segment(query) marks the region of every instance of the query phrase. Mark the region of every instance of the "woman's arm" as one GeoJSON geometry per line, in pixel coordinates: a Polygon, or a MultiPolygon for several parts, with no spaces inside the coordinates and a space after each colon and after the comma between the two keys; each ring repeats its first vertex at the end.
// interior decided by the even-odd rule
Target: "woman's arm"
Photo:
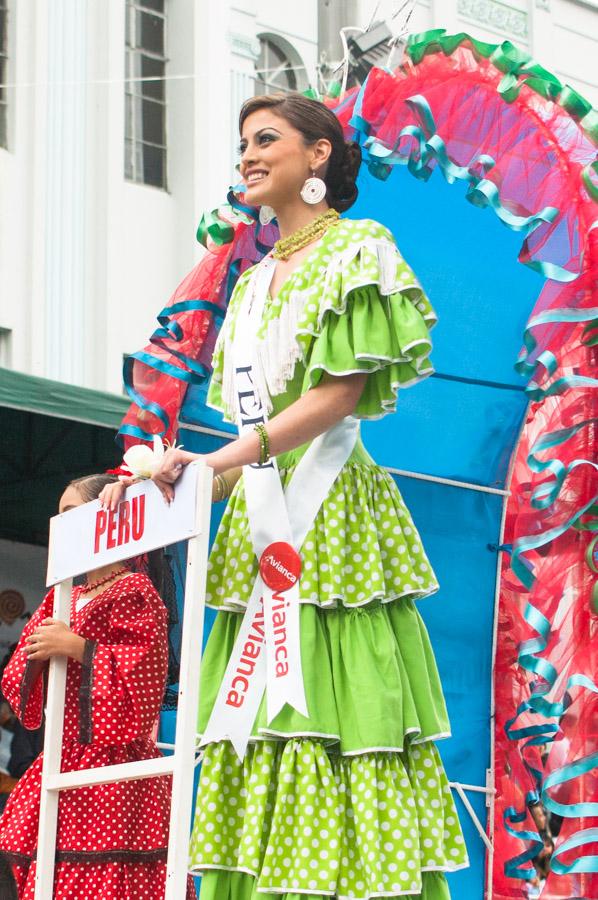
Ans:
{"type": "Polygon", "coordinates": [[[224,480],[226,489],[225,496],[223,497],[218,496],[217,482],[215,478],[213,483],[212,502],[217,502],[218,500],[225,499],[230,496],[235,486],[242,474],[242,466],[238,466],[219,473],[224,480]]]}
{"type": "MultiPolygon", "coordinates": [[[[136,478],[125,478],[105,486],[100,494],[98,499],[104,508],[110,510],[116,510],[122,499],[127,487],[141,480],[136,478]]],[[[225,496],[230,496],[234,487],[242,474],[242,467],[236,467],[220,473],[226,482],[227,490],[225,496]]],[[[212,502],[216,502],[225,498],[219,494],[216,480],[214,480],[212,490],[212,502]]],[[[197,456],[192,455],[194,459],[197,456]]]]}
{"type": "MultiPolygon", "coordinates": [[[[312,440],[354,411],[363,391],[367,377],[364,372],[339,377],[324,375],[321,382],[268,422],[268,432],[271,456],[275,456],[294,449],[312,440]]],[[[200,457],[218,474],[258,462],[260,455],[259,437],[256,432],[251,432],[210,454],[200,455],[177,449],[167,450],[159,467],[152,477],[168,502],[174,498],[173,484],[180,475],[182,467],[200,457]]]]}

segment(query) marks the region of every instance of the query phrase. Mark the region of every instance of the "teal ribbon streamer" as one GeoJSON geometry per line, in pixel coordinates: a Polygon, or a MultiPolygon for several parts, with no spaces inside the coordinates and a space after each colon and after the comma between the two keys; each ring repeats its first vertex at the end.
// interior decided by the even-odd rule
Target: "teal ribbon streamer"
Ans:
{"type": "Polygon", "coordinates": [[[538,386],[536,382],[531,382],[526,389],[526,392],[532,401],[539,401],[550,396],[556,396],[562,394],[567,390],[579,388],[594,388],[598,387],[598,379],[592,378],[588,376],[574,375],[562,377],[545,388],[538,386]]]}
{"type": "Polygon", "coordinates": [[[511,568],[523,585],[529,590],[534,586],[535,577],[531,563],[524,558],[523,554],[539,548],[562,535],[577,522],[580,517],[598,501],[598,492],[581,508],[576,510],[570,518],[554,527],[538,534],[516,538],[513,544],[513,550],[511,556],[511,568]]]}
{"type": "MultiPolygon", "coordinates": [[[[598,814],[598,803],[583,803],[563,804],[556,801],[549,794],[550,789],[588,773],[598,766],[598,752],[556,770],[546,777],[526,760],[523,752],[527,746],[550,743],[554,741],[560,729],[559,724],[546,722],[515,729],[514,723],[523,712],[534,713],[547,718],[561,718],[570,704],[569,691],[577,686],[598,694],[598,686],[587,676],[581,673],[574,674],[569,677],[564,688],[561,701],[547,701],[546,696],[553,688],[558,675],[557,669],[540,655],[546,648],[550,635],[550,621],[529,602],[524,615],[527,622],[536,632],[537,636],[521,643],[517,660],[520,666],[542,680],[531,684],[531,697],[519,706],[514,717],[505,724],[506,733],[510,740],[526,739],[521,749],[523,761],[535,782],[540,788],[540,799],[546,809],[562,816],[574,818],[598,814]]],[[[508,877],[527,879],[535,875],[535,870],[528,868],[523,869],[522,864],[532,859],[542,847],[542,842],[537,833],[526,831],[515,831],[508,822],[523,822],[527,815],[527,804],[538,799],[532,792],[526,798],[526,808],[518,813],[513,806],[504,812],[503,821],[507,831],[521,840],[532,841],[532,847],[515,857],[505,862],[504,870],[508,877]]],[[[570,867],[558,862],[551,865],[554,871],[564,874],[575,871],[594,871],[592,867],[598,858],[591,857],[578,859],[570,867]]],[[[554,857],[584,843],[572,839],[560,847],[554,857]]]]}
{"type": "MultiPolygon", "coordinates": [[[[542,801],[546,808],[564,817],[573,818],[589,817],[598,815],[598,802],[587,802],[583,801],[569,804],[563,804],[556,801],[548,793],[551,788],[568,782],[574,779],[589,773],[593,770],[598,768],[598,751],[550,773],[544,780],[541,795],[542,801]]],[[[591,684],[590,688],[594,693],[598,693],[598,687],[589,679],[585,679],[591,684]]]]}
{"type": "Polygon", "coordinates": [[[531,496],[531,505],[539,509],[543,509],[553,504],[558,497],[565,480],[572,471],[582,465],[588,465],[598,471],[598,463],[583,458],[574,460],[566,466],[558,458],[542,461],[537,458],[537,454],[551,448],[561,445],[578,433],[584,428],[598,422],[598,416],[579,422],[573,426],[543,435],[537,440],[531,449],[527,459],[527,463],[531,471],[538,473],[548,472],[553,476],[553,480],[536,487],[531,496]]]}
{"type": "MultiPolygon", "coordinates": [[[[158,433],[161,437],[167,432],[169,425],[169,417],[161,405],[153,401],[149,401],[138,391],[134,388],[133,371],[135,359],[177,380],[192,384],[200,384],[209,377],[210,369],[190,356],[179,351],[172,345],[182,340],[184,336],[181,326],[172,318],[177,314],[194,311],[205,311],[212,314],[216,327],[219,328],[224,316],[224,311],[214,303],[202,300],[185,300],[164,308],[157,317],[161,327],[155,330],[150,339],[150,343],[158,346],[180,361],[186,369],[171,363],[145,351],[139,351],[128,356],[123,365],[123,381],[127,392],[132,401],[141,409],[157,417],[162,424],[162,428],[158,433]]],[[[143,441],[153,441],[154,434],[146,431],[139,426],[124,424],[119,430],[119,434],[126,434],[143,441]]]]}
{"type": "MultiPolygon", "coordinates": [[[[522,867],[525,863],[529,862],[539,853],[543,846],[543,842],[537,832],[514,829],[511,823],[517,824],[523,822],[527,815],[527,807],[523,812],[519,812],[513,807],[508,807],[503,814],[503,822],[508,833],[522,841],[530,841],[532,846],[506,862],[504,868],[505,873],[508,877],[531,881],[536,875],[536,869],[532,866],[522,867]]],[[[536,798],[529,797],[528,800],[532,802],[536,798]]]]}
{"type": "Polygon", "coordinates": [[[552,262],[532,259],[528,244],[528,237],[540,226],[555,226],[560,211],[555,207],[548,206],[529,216],[519,216],[513,213],[502,203],[497,185],[486,176],[496,162],[489,154],[479,154],[469,166],[461,166],[450,159],[444,140],[437,132],[434,116],[426,98],[418,93],[405,100],[419,120],[419,124],[405,126],[399,134],[394,147],[385,146],[375,137],[370,135],[371,129],[362,114],[363,101],[367,88],[367,79],[356,100],[355,111],[350,123],[356,130],[369,168],[374,176],[382,179],[386,178],[394,165],[406,165],[411,173],[420,180],[427,181],[432,173],[434,165],[438,165],[446,181],[450,183],[460,180],[468,182],[466,200],[480,208],[489,207],[508,228],[524,234],[524,242],[518,258],[524,265],[540,273],[543,277],[561,282],[568,282],[577,278],[581,271],[572,271],[552,262]],[[401,150],[401,143],[410,138],[410,151],[401,150]]]}
{"type": "Polygon", "coordinates": [[[582,309],[558,308],[545,311],[531,318],[526,325],[523,338],[524,348],[518,358],[515,368],[520,375],[533,376],[538,365],[543,365],[549,375],[553,374],[556,369],[556,358],[549,351],[534,357],[538,345],[532,330],[539,326],[565,322],[573,324],[592,321],[598,319],[598,307],[591,307],[582,309]]]}
{"type": "MultiPolygon", "coordinates": [[[[123,381],[127,392],[132,401],[141,409],[150,413],[157,417],[161,421],[163,428],[159,433],[162,437],[166,432],[168,428],[169,422],[168,416],[160,405],[152,401],[149,401],[134,388],[133,375],[134,360],[145,354],[139,353],[135,353],[125,359],[123,366],[123,381]]],[[[152,441],[154,435],[144,430],[138,426],[128,425],[123,425],[119,430],[119,434],[128,434],[137,438],[143,441],[152,441]]]]}
{"type": "Polygon", "coordinates": [[[598,843],[598,828],[590,828],[578,831],[555,849],[551,859],[551,868],[556,874],[565,875],[583,873],[598,873],[598,856],[583,855],[574,860],[571,864],[566,864],[561,861],[561,857],[570,850],[586,845],[598,843]]]}
{"type": "MultiPolygon", "coordinates": [[[[521,667],[542,679],[542,683],[537,682],[533,684],[531,697],[519,706],[516,716],[505,725],[508,736],[515,740],[523,737],[541,735],[544,728],[547,736],[547,742],[551,742],[558,731],[558,725],[547,723],[530,726],[524,729],[513,729],[513,724],[522,712],[529,711],[542,715],[547,718],[561,718],[568,707],[569,700],[549,701],[545,699],[556,683],[558,672],[552,664],[540,656],[547,646],[551,631],[549,620],[529,602],[524,613],[525,620],[536,632],[537,636],[521,643],[518,655],[518,662],[521,667]]],[[[565,698],[573,687],[581,687],[598,694],[598,686],[587,676],[582,673],[575,673],[568,678],[561,695],[565,698]]]]}
{"type": "Polygon", "coordinates": [[[162,327],[155,330],[150,339],[150,342],[155,343],[159,341],[168,339],[179,341],[183,339],[183,333],[180,325],[172,317],[183,312],[192,311],[204,310],[212,313],[216,321],[221,324],[224,317],[224,311],[216,304],[209,301],[197,300],[184,300],[166,307],[161,311],[157,317],[158,321],[162,327]]]}

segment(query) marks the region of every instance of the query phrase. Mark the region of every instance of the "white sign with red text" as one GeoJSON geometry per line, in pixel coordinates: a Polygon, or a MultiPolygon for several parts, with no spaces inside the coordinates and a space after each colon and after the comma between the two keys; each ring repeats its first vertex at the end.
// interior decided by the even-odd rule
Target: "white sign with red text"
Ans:
{"type": "Polygon", "coordinates": [[[176,484],[174,500],[169,506],[153,482],[145,481],[128,488],[119,506],[113,511],[102,509],[98,500],[87,503],[50,519],[50,538],[47,577],[47,586],[53,585],[68,578],[195,536],[201,531],[197,519],[197,503],[198,467],[204,464],[197,462],[187,466],[176,484]]]}

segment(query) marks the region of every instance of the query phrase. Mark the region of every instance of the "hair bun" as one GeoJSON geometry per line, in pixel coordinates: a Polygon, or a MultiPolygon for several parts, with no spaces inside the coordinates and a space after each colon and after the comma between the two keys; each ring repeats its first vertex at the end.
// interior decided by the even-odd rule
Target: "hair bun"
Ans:
{"type": "Polygon", "coordinates": [[[346,211],[355,201],[358,193],[356,182],[362,159],[362,153],[359,144],[353,141],[344,142],[342,153],[339,160],[331,160],[331,178],[327,179],[329,188],[330,200],[331,205],[340,212],[346,211]]]}

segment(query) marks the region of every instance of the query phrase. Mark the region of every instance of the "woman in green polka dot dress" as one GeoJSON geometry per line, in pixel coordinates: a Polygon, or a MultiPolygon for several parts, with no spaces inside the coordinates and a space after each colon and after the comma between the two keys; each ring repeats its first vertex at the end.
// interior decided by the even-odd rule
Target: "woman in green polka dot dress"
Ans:
{"type": "MultiPolygon", "coordinates": [[[[444,873],[467,865],[467,855],[451,793],[434,741],[449,735],[449,723],[432,649],[415,602],[439,589],[417,531],[392,478],[372,460],[359,439],[322,503],[301,547],[300,620],[301,659],[308,717],[287,705],[269,722],[263,699],[242,761],[228,740],[216,740],[205,747],[190,853],[191,870],[202,875],[201,900],[253,900],[269,894],[289,900],[401,897],[446,900],[450,897],[444,873]]],[[[303,247],[300,230],[332,207],[344,212],[355,200],[360,148],[345,143],[338,120],[324,105],[297,95],[253,98],[241,110],[241,169],[249,204],[274,208],[283,238],[298,233],[295,252],[276,264],[257,335],[257,349],[270,411],[267,432],[285,487],[311,441],[346,417],[377,418],[394,410],[398,393],[431,373],[429,328],[436,322],[433,310],[386,228],[371,220],[341,219],[303,247]],[[310,205],[299,191],[313,172],[325,179],[326,197],[310,205]]],[[[211,554],[208,576],[208,602],[218,613],[203,660],[199,732],[204,734],[258,573],[240,468],[260,461],[260,437],[254,431],[207,457],[208,464],[235,484],[211,554]]],[[[239,277],[216,348],[209,402],[235,421],[231,349],[245,294],[251,283],[252,269],[239,277]]],[[[168,497],[181,467],[196,456],[177,449],[168,451],[155,480],[168,497]]]]}

